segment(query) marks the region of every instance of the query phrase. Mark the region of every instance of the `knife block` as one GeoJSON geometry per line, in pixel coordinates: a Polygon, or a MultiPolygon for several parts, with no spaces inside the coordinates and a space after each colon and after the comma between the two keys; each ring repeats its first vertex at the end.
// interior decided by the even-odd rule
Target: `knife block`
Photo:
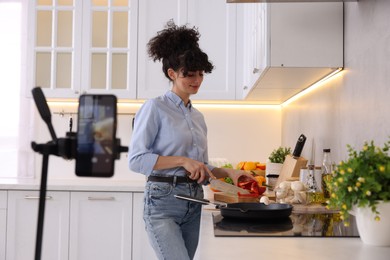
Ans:
{"type": "Polygon", "coordinates": [[[280,183],[289,179],[293,177],[299,177],[301,168],[306,166],[308,160],[302,157],[295,158],[291,155],[287,155],[284,162],[282,167],[277,181],[275,185],[276,188],[280,183]]]}

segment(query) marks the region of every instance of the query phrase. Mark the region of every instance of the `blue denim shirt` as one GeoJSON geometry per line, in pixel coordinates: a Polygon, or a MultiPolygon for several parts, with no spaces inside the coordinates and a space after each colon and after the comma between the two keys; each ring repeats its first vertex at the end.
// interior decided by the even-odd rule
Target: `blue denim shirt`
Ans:
{"type": "MultiPolygon", "coordinates": [[[[183,156],[208,164],[207,129],[203,115],[189,103],[186,107],[180,97],[171,91],[168,91],[162,96],[146,101],[135,116],[134,127],[129,148],[129,168],[133,171],[147,175],[172,176],[186,176],[186,171],[183,167],[161,170],[152,170],[156,163],[158,156],[183,156]]],[[[208,165],[208,169],[212,170],[214,166],[208,165]]]]}

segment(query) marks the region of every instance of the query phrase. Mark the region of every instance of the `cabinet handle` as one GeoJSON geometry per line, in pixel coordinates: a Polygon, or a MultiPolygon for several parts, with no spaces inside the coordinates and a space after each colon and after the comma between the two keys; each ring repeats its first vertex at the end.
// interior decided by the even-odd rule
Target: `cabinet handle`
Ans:
{"type": "Polygon", "coordinates": [[[97,201],[95,200],[106,201],[111,201],[115,200],[115,197],[111,197],[113,196],[109,197],[88,197],[88,200],[97,201]]]}
{"type": "MultiPolygon", "coordinates": [[[[30,200],[35,200],[41,198],[38,196],[30,196],[28,195],[23,198],[30,200]]],[[[45,198],[46,200],[50,200],[54,198],[51,196],[46,196],[45,198]]]]}
{"type": "Polygon", "coordinates": [[[260,70],[258,68],[254,68],[253,70],[253,74],[255,74],[259,72],[260,70]]]}
{"type": "Polygon", "coordinates": [[[244,85],[243,90],[247,90],[248,88],[248,86],[245,86],[244,85]]]}

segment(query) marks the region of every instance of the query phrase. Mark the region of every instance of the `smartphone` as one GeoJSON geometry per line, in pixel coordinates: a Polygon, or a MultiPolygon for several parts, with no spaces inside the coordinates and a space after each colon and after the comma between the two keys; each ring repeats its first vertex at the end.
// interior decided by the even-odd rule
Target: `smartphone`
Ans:
{"type": "Polygon", "coordinates": [[[112,177],[114,173],[114,163],[116,156],[115,152],[117,120],[117,100],[115,95],[93,95],[87,94],[80,96],[79,100],[76,149],[76,175],[88,177],[112,177]]]}

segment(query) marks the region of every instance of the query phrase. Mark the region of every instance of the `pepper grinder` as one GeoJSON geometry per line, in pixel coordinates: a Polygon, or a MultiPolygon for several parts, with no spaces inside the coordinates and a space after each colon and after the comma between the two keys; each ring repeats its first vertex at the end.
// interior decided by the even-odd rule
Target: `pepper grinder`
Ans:
{"type": "Polygon", "coordinates": [[[314,165],[308,165],[308,171],[307,182],[306,182],[308,186],[308,192],[318,192],[318,190],[315,178],[315,169],[314,165]]]}
{"type": "Polygon", "coordinates": [[[318,186],[316,182],[315,175],[315,169],[314,165],[310,165],[308,166],[309,172],[307,182],[308,190],[306,194],[307,195],[307,199],[306,200],[307,204],[321,204],[323,200],[323,193],[320,191],[318,186]]]}

